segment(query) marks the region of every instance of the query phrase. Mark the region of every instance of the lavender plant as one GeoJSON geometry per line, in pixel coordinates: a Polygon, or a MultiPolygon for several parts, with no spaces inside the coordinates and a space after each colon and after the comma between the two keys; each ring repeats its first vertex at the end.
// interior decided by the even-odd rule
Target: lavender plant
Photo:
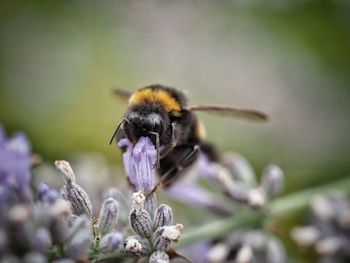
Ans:
{"type": "Polygon", "coordinates": [[[294,228],[291,233],[291,236],[297,244],[303,247],[313,248],[314,250],[319,256],[318,262],[323,263],[343,263],[350,261],[350,254],[349,250],[350,244],[350,202],[348,198],[342,194],[339,193],[326,196],[322,195],[318,195],[313,198],[311,202],[311,214],[308,220],[310,225],[306,226],[299,226],[294,228]]]}
{"type": "Polygon", "coordinates": [[[168,205],[162,204],[157,207],[157,200],[155,191],[156,183],[156,175],[155,166],[157,155],[156,150],[150,139],[146,137],[141,137],[135,146],[132,146],[127,139],[122,139],[119,143],[120,147],[127,147],[127,151],[123,155],[125,168],[130,184],[131,189],[135,191],[132,195],[132,204],[129,218],[131,226],[136,234],[126,238],[124,242],[124,250],[127,256],[132,257],[140,258],[148,256],[150,262],[169,262],[169,255],[165,252],[169,251],[172,242],[177,241],[180,237],[183,225],[179,224],[173,225],[173,210],[168,205]]]}
{"type": "MultiPolygon", "coordinates": [[[[282,263],[287,261],[282,242],[264,226],[273,223],[271,216],[287,215],[299,209],[304,208],[315,194],[335,188],[346,193],[350,193],[350,181],[346,180],[279,198],[275,197],[282,191],[284,183],[284,173],[277,165],[270,165],[265,168],[259,181],[248,161],[238,154],[228,153],[224,155],[221,162],[211,162],[205,155],[201,155],[195,167],[182,179],[162,192],[169,197],[210,211],[222,219],[212,222],[206,222],[183,233],[183,225],[174,223],[174,210],[167,204],[157,204],[157,180],[155,166],[157,156],[154,144],[147,138],[143,137],[133,146],[126,138],[119,142],[120,147],[127,147],[123,156],[125,169],[129,183],[129,193],[124,194],[113,186],[102,193],[102,205],[91,202],[90,197],[97,196],[84,188],[68,162],[64,161],[55,161],[56,168],[62,173],[63,184],[59,192],[44,181],[35,186],[31,172],[32,156],[29,143],[25,136],[19,133],[8,139],[0,127],[0,262],[143,262],[162,263],[171,261],[182,262],[190,259],[194,262],[218,262],[253,263],[257,262],[282,263]]],[[[321,256],[320,262],[347,262],[349,258],[347,248],[349,244],[349,201],[344,196],[338,195],[330,198],[318,197],[312,202],[313,214],[310,227],[296,228],[291,236],[302,245],[313,246],[321,256]]]]}
{"type": "MultiPolygon", "coordinates": [[[[32,179],[30,162],[31,158],[30,147],[24,135],[20,134],[9,140],[6,139],[4,132],[0,129],[0,156],[1,160],[0,171],[1,178],[0,193],[0,218],[1,222],[0,235],[0,256],[1,262],[63,262],[84,261],[88,260],[97,261],[138,257],[147,258],[152,262],[169,261],[169,257],[166,251],[171,247],[171,242],[177,240],[183,227],[180,223],[172,226],[173,214],[172,208],[164,204],[157,207],[155,194],[147,196],[141,191],[133,193],[131,207],[126,204],[125,197],[115,188],[108,189],[104,194],[105,199],[101,207],[98,218],[94,217],[91,202],[87,193],[77,182],[74,172],[69,163],[65,161],[55,161],[56,168],[63,174],[64,185],[61,187],[60,194],[43,181],[35,190],[31,186],[32,179]],[[130,210],[129,214],[130,229],[125,223],[118,224],[118,218],[121,208],[130,210]]],[[[148,140],[141,140],[134,149],[136,154],[130,157],[130,164],[136,171],[136,184],[144,191],[149,191],[154,185],[148,183],[155,180],[153,170],[155,158],[152,154],[154,147],[148,140]]]]}

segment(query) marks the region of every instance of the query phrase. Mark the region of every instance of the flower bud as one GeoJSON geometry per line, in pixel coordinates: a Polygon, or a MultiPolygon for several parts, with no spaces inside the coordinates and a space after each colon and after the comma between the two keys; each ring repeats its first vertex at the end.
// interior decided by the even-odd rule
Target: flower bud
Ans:
{"type": "Polygon", "coordinates": [[[144,204],[146,199],[146,196],[141,192],[135,192],[134,194],[133,192],[132,199],[132,209],[139,210],[143,209],[144,208],[144,204]]]}
{"type": "Polygon", "coordinates": [[[19,223],[23,223],[28,219],[30,215],[29,211],[27,207],[23,205],[14,205],[10,210],[8,214],[8,218],[10,222],[17,224],[19,223]]]}
{"type": "Polygon", "coordinates": [[[47,263],[48,261],[48,259],[42,254],[38,252],[29,252],[24,256],[23,261],[25,263],[47,263]]]}
{"type": "MultiPolygon", "coordinates": [[[[79,229],[73,236],[69,243],[68,242],[67,252],[70,258],[77,260],[80,260],[87,259],[90,246],[92,241],[91,232],[91,231],[88,225],[90,221],[86,218],[87,219],[83,219],[78,229],[79,229]]],[[[75,229],[74,232],[76,231],[75,229]]]]}
{"type": "Polygon", "coordinates": [[[157,205],[157,199],[156,194],[155,192],[148,196],[147,195],[144,205],[144,209],[148,212],[151,217],[152,219],[154,215],[154,213],[155,209],[156,211],[157,205]]]}
{"type": "Polygon", "coordinates": [[[263,208],[266,204],[266,198],[263,192],[259,189],[250,189],[248,195],[248,203],[251,208],[255,209],[259,209],[263,208]]]}
{"type": "Polygon", "coordinates": [[[43,228],[39,228],[36,232],[34,237],[34,241],[33,245],[35,250],[42,252],[44,252],[48,249],[51,244],[51,236],[47,229],[43,228]]]}
{"type": "Polygon", "coordinates": [[[266,255],[266,261],[270,263],[282,263],[286,262],[286,253],[284,249],[283,244],[278,239],[274,238],[273,238],[268,241],[266,255]]]}
{"type": "Polygon", "coordinates": [[[72,212],[77,215],[87,214],[90,218],[92,215],[92,207],[91,202],[87,194],[84,189],[75,183],[75,176],[71,167],[68,162],[61,160],[63,161],[56,161],[55,164],[58,170],[62,172],[64,176],[65,185],[61,188],[60,193],[61,197],[66,200],[70,201],[72,205],[72,212]]]}
{"type": "Polygon", "coordinates": [[[314,244],[319,239],[321,234],[317,228],[311,226],[309,227],[296,227],[292,229],[291,235],[292,239],[300,245],[303,246],[310,246],[314,244]]]}
{"type": "Polygon", "coordinates": [[[165,251],[156,251],[152,253],[149,259],[149,263],[166,263],[170,262],[170,261],[169,257],[165,251]]]}
{"type": "Polygon", "coordinates": [[[50,206],[50,214],[54,217],[63,217],[67,216],[71,214],[71,203],[65,200],[59,199],[54,203],[54,204],[50,206]]]}
{"type": "Polygon", "coordinates": [[[135,236],[129,236],[129,237],[125,239],[123,246],[124,246],[124,250],[127,256],[132,257],[142,257],[147,255],[149,251],[148,245],[147,242],[139,237],[135,236]]]}
{"type": "Polygon", "coordinates": [[[245,233],[243,237],[243,242],[244,244],[249,246],[252,250],[256,251],[259,250],[259,251],[265,249],[266,243],[266,236],[260,231],[250,231],[246,233],[245,233]]]}
{"type": "Polygon", "coordinates": [[[181,224],[175,224],[177,225],[167,226],[163,226],[164,231],[162,235],[163,235],[163,237],[170,239],[172,241],[173,241],[177,242],[181,235],[181,230],[183,229],[183,225],[181,224]]]}
{"type": "Polygon", "coordinates": [[[236,257],[236,262],[239,263],[252,263],[254,258],[253,252],[250,246],[244,245],[239,250],[236,257]]]}
{"type": "Polygon", "coordinates": [[[98,224],[99,230],[102,236],[111,231],[112,231],[117,224],[118,216],[118,212],[119,206],[117,202],[117,201],[112,198],[107,198],[104,202],[101,209],[98,224]]]}
{"type": "Polygon", "coordinates": [[[50,188],[48,184],[43,182],[41,182],[38,187],[38,196],[39,200],[43,200],[43,198],[50,190],[50,188]]]}
{"type": "Polygon", "coordinates": [[[322,220],[327,221],[331,220],[335,215],[335,213],[333,205],[330,199],[324,196],[318,195],[317,195],[312,199],[311,204],[311,208],[313,212],[318,218],[322,220]]]}
{"type": "Polygon", "coordinates": [[[73,183],[69,184],[67,184],[62,187],[61,192],[61,197],[71,202],[73,214],[77,215],[81,215],[85,214],[89,216],[90,218],[92,215],[92,207],[91,202],[87,194],[84,189],[77,184],[73,183]]]}
{"type": "Polygon", "coordinates": [[[54,191],[56,190],[51,190],[47,195],[47,200],[49,203],[53,203],[57,201],[58,200],[60,196],[59,196],[58,192],[54,191]]]}
{"type": "Polygon", "coordinates": [[[129,206],[127,201],[122,193],[118,189],[114,187],[110,187],[103,192],[102,196],[103,200],[105,200],[109,198],[112,198],[117,201],[120,206],[120,207],[124,208],[123,207],[127,208],[129,206]]]}
{"type": "Polygon", "coordinates": [[[341,238],[337,237],[329,237],[322,239],[316,243],[316,251],[321,255],[329,255],[337,253],[342,247],[343,245],[343,241],[341,238]]]}
{"type": "Polygon", "coordinates": [[[61,244],[65,242],[68,237],[68,227],[65,218],[61,217],[56,217],[58,218],[53,218],[50,228],[52,239],[55,243],[61,244]]]}
{"type": "Polygon", "coordinates": [[[226,153],[223,158],[224,165],[228,168],[230,172],[234,179],[242,182],[248,184],[246,185],[255,186],[256,184],[256,176],[252,167],[248,161],[241,155],[237,153],[233,152],[229,152],[231,153],[226,153]]]}
{"type": "Polygon", "coordinates": [[[153,240],[154,246],[156,250],[160,250],[165,251],[169,249],[171,245],[171,240],[162,236],[163,232],[164,234],[164,229],[161,227],[156,230],[153,235],[153,240]]]}
{"type": "Polygon", "coordinates": [[[69,234],[71,235],[80,231],[85,231],[91,234],[92,234],[92,227],[91,220],[88,216],[84,215],[83,215],[79,217],[69,217],[68,220],[65,221],[68,226],[69,230],[69,234]]]}
{"type": "Polygon", "coordinates": [[[173,210],[169,206],[165,204],[161,204],[157,209],[155,214],[154,223],[154,229],[156,229],[163,226],[167,226],[172,224],[173,222],[173,210]]]}
{"type": "Polygon", "coordinates": [[[75,176],[73,171],[69,163],[69,162],[62,160],[58,160],[56,161],[55,162],[56,168],[64,174],[64,179],[66,184],[76,183],[75,182],[75,176]]]}
{"type": "Polygon", "coordinates": [[[247,203],[249,198],[249,190],[247,186],[239,182],[233,182],[233,183],[229,185],[226,189],[228,195],[235,201],[239,203],[247,203]]]}
{"type": "Polygon", "coordinates": [[[136,173],[136,178],[137,182],[138,190],[144,192],[151,192],[155,185],[156,172],[155,165],[157,157],[157,152],[151,140],[147,137],[140,137],[133,150],[132,162],[136,173]]]}
{"type": "Polygon", "coordinates": [[[114,233],[109,233],[107,234],[101,239],[99,249],[104,253],[111,253],[116,251],[119,247],[122,242],[123,238],[123,236],[122,234],[117,232],[112,232],[114,233]]]}
{"type": "Polygon", "coordinates": [[[277,195],[283,190],[284,184],[284,174],[283,172],[278,166],[274,165],[268,165],[263,172],[262,179],[262,187],[269,197],[272,197],[277,195]]]}
{"type": "Polygon", "coordinates": [[[171,241],[175,241],[176,242],[179,238],[181,234],[181,230],[183,229],[183,225],[179,224],[175,225],[169,226],[164,226],[157,229],[153,235],[153,237],[154,245],[157,250],[164,250],[164,251],[170,248],[171,242],[171,241]]]}
{"type": "Polygon", "coordinates": [[[139,210],[138,210],[133,209],[130,213],[130,222],[132,227],[136,233],[143,237],[150,237],[152,233],[152,221],[150,216],[147,211],[143,209],[139,210]]]}
{"type": "Polygon", "coordinates": [[[229,254],[230,250],[230,249],[229,245],[223,242],[222,243],[218,243],[211,247],[208,252],[207,255],[208,262],[212,263],[217,262],[225,262],[225,260],[229,254]]]}

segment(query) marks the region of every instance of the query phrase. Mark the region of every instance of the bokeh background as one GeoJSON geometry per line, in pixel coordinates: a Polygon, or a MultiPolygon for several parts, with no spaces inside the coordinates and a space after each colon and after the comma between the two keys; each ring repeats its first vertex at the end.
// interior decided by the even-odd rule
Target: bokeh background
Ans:
{"type": "MultiPolygon", "coordinates": [[[[184,1],[80,1],[2,1],[0,5],[0,121],[9,133],[20,130],[27,133],[33,145],[33,150],[48,161],[70,157],[78,153],[99,153],[111,164],[121,166],[119,149],[108,145],[109,138],[127,105],[112,96],[111,89],[116,86],[131,90],[147,85],[158,83],[176,87],[187,92],[192,103],[212,103],[259,109],[269,114],[272,120],[265,124],[260,124],[201,115],[207,127],[208,138],[217,144],[220,151],[235,150],[244,155],[259,173],[266,164],[275,163],[283,168],[287,177],[286,193],[292,192],[349,175],[350,135],[350,2],[345,0],[184,1]]],[[[296,249],[290,244],[289,253],[302,263],[306,254],[296,249]]],[[[286,219],[284,223],[286,227],[299,219],[286,219]]]]}

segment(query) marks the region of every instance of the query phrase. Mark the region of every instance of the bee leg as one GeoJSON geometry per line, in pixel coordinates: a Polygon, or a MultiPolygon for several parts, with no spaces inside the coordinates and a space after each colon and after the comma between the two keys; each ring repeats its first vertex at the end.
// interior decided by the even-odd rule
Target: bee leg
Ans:
{"type": "Polygon", "coordinates": [[[200,148],[198,145],[188,144],[189,145],[184,145],[186,148],[189,147],[191,148],[191,151],[176,163],[176,164],[163,174],[161,175],[160,184],[161,184],[165,187],[169,185],[173,180],[177,178],[177,174],[194,162],[197,158],[199,153],[200,148]]]}
{"type": "Polygon", "coordinates": [[[149,133],[156,136],[156,147],[157,157],[156,161],[155,168],[159,169],[160,165],[160,143],[159,134],[155,132],[150,131],[147,133],[149,133]]]}
{"type": "Polygon", "coordinates": [[[172,131],[171,142],[168,147],[167,147],[161,152],[160,159],[164,158],[167,154],[168,154],[177,146],[178,142],[178,127],[176,122],[175,121],[171,123],[172,127],[172,131]]]}
{"type": "Polygon", "coordinates": [[[177,148],[175,148],[178,152],[178,154],[182,153],[187,150],[188,151],[189,149],[189,151],[185,156],[181,156],[178,158],[182,158],[177,162],[172,165],[165,173],[161,174],[161,177],[159,181],[151,191],[146,194],[146,198],[147,197],[154,193],[158,188],[158,187],[162,186],[166,187],[170,185],[177,177],[178,172],[182,171],[183,169],[191,164],[197,159],[200,147],[197,145],[189,144],[185,144],[187,145],[182,145],[177,148]]]}

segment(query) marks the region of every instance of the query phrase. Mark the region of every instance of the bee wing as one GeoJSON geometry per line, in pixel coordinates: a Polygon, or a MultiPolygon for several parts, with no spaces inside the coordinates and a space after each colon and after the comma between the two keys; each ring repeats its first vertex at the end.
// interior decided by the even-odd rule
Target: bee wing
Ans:
{"type": "Polygon", "coordinates": [[[114,95],[121,99],[126,101],[131,97],[132,93],[132,92],[118,88],[115,88],[112,90],[113,94],[114,95]]]}
{"type": "Polygon", "coordinates": [[[246,109],[241,109],[228,106],[206,105],[194,105],[186,108],[187,109],[191,111],[196,111],[212,113],[217,115],[231,117],[235,117],[242,118],[255,121],[266,121],[268,120],[268,116],[264,113],[256,110],[246,109]]]}

